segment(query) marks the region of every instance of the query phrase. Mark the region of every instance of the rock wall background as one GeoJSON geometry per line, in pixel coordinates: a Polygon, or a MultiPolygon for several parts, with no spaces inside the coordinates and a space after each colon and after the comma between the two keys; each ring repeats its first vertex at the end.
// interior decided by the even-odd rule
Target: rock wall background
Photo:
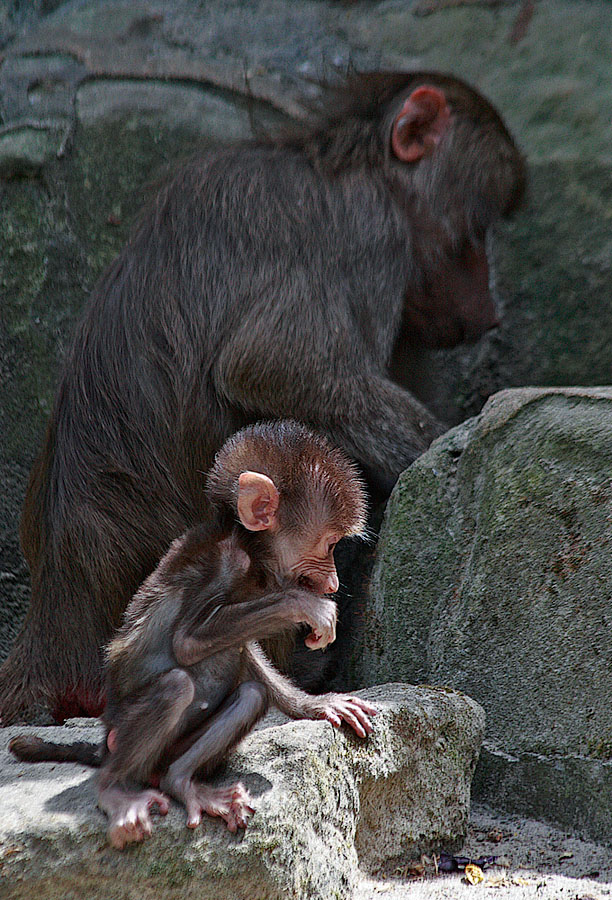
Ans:
{"type": "Polygon", "coordinates": [[[495,805],[547,820],[612,845],[612,648],[610,640],[612,609],[612,387],[603,388],[519,389],[501,392],[488,401],[481,414],[443,435],[400,478],[388,504],[373,575],[361,676],[368,682],[382,682],[391,675],[413,683],[448,685],[467,693],[485,707],[487,719],[486,738],[474,785],[475,796],[495,805]]]}
{"type": "Polygon", "coordinates": [[[493,249],[503,326],[475,348],[433,355],[415,363],[415,389],[452,424],[478,411],[489,394],[503,387],[524,384],[593,384],[610,382],[612,317],[612,91],[612,10],[607,2],[467,2],[457,5],[440,0],[337,2],[333,0],[192,0],[132,2],[38,0],[32,3],[13,0],[0,9],[0,475],[0,657],[5,655],[28,599],[27,573],[18,548],[17,523],[28,473],[48,417],[59,365],[74,322],[96,278],[121,245],[151,183],[199,144],[237,138],[303,113],[303,101],[317,93],[315,81],[333,66],[439,68],[467,78],[496,103],[529,158],[531,194],[524,210],[497,235],[493,249]]]}

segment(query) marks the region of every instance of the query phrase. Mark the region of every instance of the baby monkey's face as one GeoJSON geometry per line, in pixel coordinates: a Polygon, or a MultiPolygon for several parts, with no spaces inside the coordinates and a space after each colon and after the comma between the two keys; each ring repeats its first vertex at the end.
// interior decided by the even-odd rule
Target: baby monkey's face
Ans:
{"type": "Polygon", "coordinates": [[[334,558],[334,549],[338,541],[342,536],[328,526],[324,526],[313,533],[303,534],[277,534],[274,538],[277,575],[282,578],[288,577],[316,593],[323,595],[336,593],[339,585],[334,558]]]}

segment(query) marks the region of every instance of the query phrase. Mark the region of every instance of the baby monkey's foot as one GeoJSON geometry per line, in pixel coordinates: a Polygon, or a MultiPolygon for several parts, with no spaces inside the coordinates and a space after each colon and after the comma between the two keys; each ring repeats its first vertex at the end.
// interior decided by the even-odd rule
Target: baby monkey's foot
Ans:
{"type": "Polygon", "coordinates": [[[169,804],[168,798],[160,792],[153,790],[146,790],[136,793],[115,789],[111,795],[107,794],[103,807],[109,816],[110,820],[108,831],[108,838],[111,845],[117,849],[123,849],[127,844],[142,841],[150,836],[152,832],[151,809],[156,804],[160,814],[164,815],[168,812],[169,804]]]}
{"type": "Polygon", "coordinates": [[[253,814],[254,810],[250,796],[244,787],[240,782],[224,787],[216,787],[193,780],[176,779],[170,784],[164,782],[163,787],[185,806],[187,813],[187,827],[194,828],[200,824],[203,813],[216,817],[220,817],[225,821],[230,832],[235,833],[240,828],[246,828],[249,817],[253,814]]]}

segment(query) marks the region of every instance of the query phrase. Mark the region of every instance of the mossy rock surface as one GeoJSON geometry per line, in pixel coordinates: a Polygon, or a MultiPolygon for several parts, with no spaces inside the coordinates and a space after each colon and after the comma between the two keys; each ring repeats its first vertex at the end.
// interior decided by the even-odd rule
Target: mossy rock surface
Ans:
{"type": "Polygon", "coordinates": [[[363,677],[368,681],[399,677],[408,681],[447,684],[476,698],[487,712],[486,749],[477,782],[479,795],[612,842],[610,790],[612,771],[612,651],[609,638],[612,616],[612,388],[532,389],[504,391],[490,399],[480,415],[444,435],[401,477],[387,507],[373,579],[363,677]]]}
{"type": "MultiPolygon", "coordinates": [[[[21,764],[9,756],[4,741],[0,750],[0,803],[4,812],[0,826],[0,895],[8,900],[34,896],[48,900],[109,900],[165,900],[179,896],[201,900],[278,900],[341,900],[352,896],[359,869],[371,872],[424,851],[460,846],[466,831],[470,799],[470,787],[484,728],[484,712],[474,701],[457,692],[390,683],[361,693],[379,709],[371,736],[362,741],[343,727],[339,732],[328,723],[306,721],[283,724],[281,715],[269,718],[239,746],[218,778],[225,784],[240,778],[254,798],[255,813],[245,832],[232,836],[221,822],[206,817],[196,831],[185,828],[185,812],[174,804],[165,820],[155,820],[153,835],[146,843],[117,852],[105,844],[105,819],[95,806],[95,782],[90,771],[79,765],[21,764]]],[[[31,728],[26,730],[55,741],[96,740],[102,730],[90,720],[72,720],[63,728],[31,728]]],[[[25,729],[7,728],[6,739],[25,729]]]]}

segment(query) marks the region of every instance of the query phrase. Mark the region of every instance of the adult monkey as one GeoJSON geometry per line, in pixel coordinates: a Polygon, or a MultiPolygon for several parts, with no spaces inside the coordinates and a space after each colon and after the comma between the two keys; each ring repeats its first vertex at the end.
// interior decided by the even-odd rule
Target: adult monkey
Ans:
{"type": "Polygon", "coordinates": [[[135,229],[126,247],[100,280],[83,315],[64,368],[45,443],[31,474],[21,528],[21,542],[32,576],[32,603],[13,650],[0,671],[0,708],[5,724],[51,711],[56,717],[101,711],[100,654],[136,587],[154,568],[172,540],[206,515],[201,476],[226,438],[245,423],[262,418],[294,417],[321,431],[359,462],[370,482],[384,492],[443,428],[421,403],[387,376],[398,336],[446,347],[476,339],[496,323],[483,242],[490,225],[518,205],[524,189],[524,163],[499,115],[485,99],[458,79],[430,73],[364,73],[350,78],[309,125],[273,141],[248,143],[205,153],[180,168],[135,229]]]}

